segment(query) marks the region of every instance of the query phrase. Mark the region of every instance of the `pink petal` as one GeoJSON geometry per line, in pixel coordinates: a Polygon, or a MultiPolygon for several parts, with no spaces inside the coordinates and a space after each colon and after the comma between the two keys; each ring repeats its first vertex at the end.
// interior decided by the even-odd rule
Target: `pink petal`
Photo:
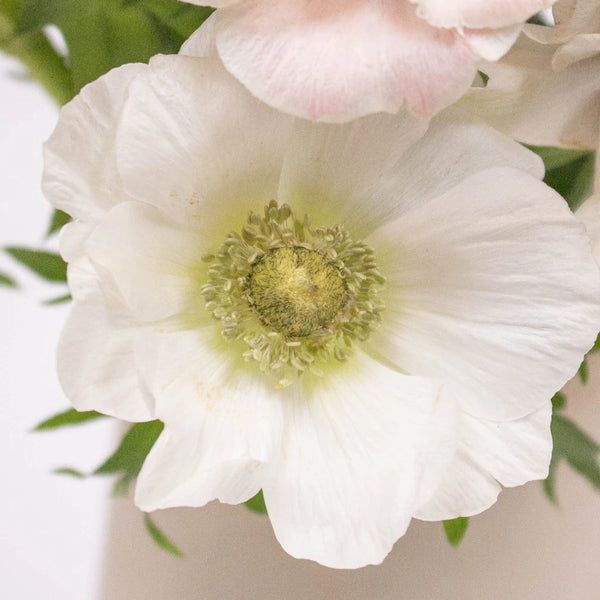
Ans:
{"type": "Polygon", "coordinates": [[[469,86],[475,73],[474,54],[468,42],[457,31],[436,29],[416,17],[415,10],[406,0],[402,2],[375,3],[356,0],[316,3],[305,0],[251,0],[217,11],[215,15],[216,46],[226,68],[259,98],[272,106],[298,116],[332,122],[341,122],[374,112],[395,112],[403,106],[419,115],[430,115],[456,100],[469,86]]]}

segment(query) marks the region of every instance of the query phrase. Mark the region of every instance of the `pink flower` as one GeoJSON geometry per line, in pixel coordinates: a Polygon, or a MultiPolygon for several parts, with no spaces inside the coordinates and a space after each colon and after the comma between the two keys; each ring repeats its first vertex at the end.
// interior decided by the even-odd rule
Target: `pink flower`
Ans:
{"type": "MultiPolygon", "coordinates": [[[[534,13],[552,4],[551,0],[212,0],[218,9],[184,46],[183,53],[194,55],[218,54],[227,69],[257,97],[272,106],[296,116],[330,122],[342,122],[376,112],[396,112],[403,106],[416,115],[429,116],[458,99],[469,87],[476,72],[479,59],[496,60],[506,53],[516,39],[524,21],[534,13]]],[[[196,4],[206,4],[205,0],[187,0],[196,4]]]]}

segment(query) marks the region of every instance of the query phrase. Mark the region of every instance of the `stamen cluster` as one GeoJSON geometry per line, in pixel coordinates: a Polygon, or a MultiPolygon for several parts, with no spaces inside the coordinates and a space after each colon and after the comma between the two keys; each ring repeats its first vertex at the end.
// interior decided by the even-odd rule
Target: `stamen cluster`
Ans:
{"type": "Polygon", "coordinates": [[[215,253],[202,257],[209,264],[208,280],[201,290],[208,311],[222,323],[222,334],[227,341],[243,340],[248,347],[243,353],[244,360],[255,360],[263,372],[276,374],[278,387],[284,387],[306,371],[321,376],[323,366],[332,360],[345,361],[352,354],[354,341],[367,339],[372,329],[379,323],[384,306],[379,298],[379,293],[385,281],[377,267],[372,249],[362,242],[353,241],[342,225],[313,227],[308,214],[301,220],[295,216],[290,206],[272,201],[264,207],[264,214],[250,213],[246,225],[238,232],[231,232],[215,253]]]}

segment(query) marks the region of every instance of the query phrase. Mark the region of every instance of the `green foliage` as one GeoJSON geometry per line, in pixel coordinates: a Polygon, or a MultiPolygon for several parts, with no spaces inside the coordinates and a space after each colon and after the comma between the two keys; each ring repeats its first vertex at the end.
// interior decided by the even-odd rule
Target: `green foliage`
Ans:
{"type": "Polygon", "coordinates": [[[572,210],[576,210],[582,203],[592,193],[594,173],[594,151],[577,150],[540,146],[527,146],[543,159],[546,170],[544,181],[564,197],[572,210]]]}
{"type": "Polygon", "coordinates": [[[71,477],[80,478],[85,478],[87,475],[78,470],[71,467],[63,467],[52,470],[54,474],[62,475],[66,475],[71,477]]]}
{"type": "Polygon", "coordinates": [[[86,411],[80,412],[74,409],[70,409],[57,414],[39,423],[34,429],[34,431],[39,431],[50,430],[62,427],[80,424],[92,420],[104,417],[102,414],[94,411],[86,411]]]}
{"type": "Polygon", "coordinates": [[[578,375],[582,384],[587,384],[589,373],[589,371],[587,361],[584,357],[584,359],[582,362],[578,371],[578,375]]]}
{"type": "Polygon", "coordinates": [[[0,286],[11,287],[15,288],[18,287],[16,282],[11,278],[8,276],[2,273],[0,273],[0,286]]]}
{"type": "Polygon", "coordinates": [[[118,495],[126,495],[130,482],[137,476],[147,455],[163,429],[163,425],[159,420],[142,423],[134,424],[127,432],[121,441],[116,451],[99,467],[94,471],[93,475],[104,474],[116,474],[120,477],[115,484],[114,493],[118,495]]]}
{"type": "Polygon", "coordinates": [[[554,410],[551,427],[553,440],[553,450],[548,477],[543,483],[544,489],[551,502],[557,502],[555,483],[555,478],[557,466],[562,460],[566,460],[569,465],[587,479],[596,489],[600,490],[600,466],[599,462],[600,452],[600,446],[571,420],[554,410]]]}
{"type": "Polygon", "coordinates": [[[44,305],[49,306],[60,304],[70,301],[72,298],[70,294],[67,294],[63,295],[46,300],[43,303],[44,305]]]}
{"type": "Polygon", "coordinates": [[[70,215],[60,210],[54,210],[51,219],[46,235],[48,237],[57,232],[67,223],[71,220],[70,215]]]}
{"type": "Polygon", "coordinates": [[[75,93],[83,86],[114,67],[131,62],[147,62],[151,56],[160,53],[176,53],[183,42],[210,14],[210,9],[185,4],[174,0],[53,0],[24,0],[17,27],[21,33],[37,31],[46,24],[54,24],[61,30],[69,50],[69,62],[75,93]]]}
{"type": "Polygon", "coordinates": [[[457,547],[462,540],[468,527],[469,521],[469,517],[458,517],[458,518],[443,521],[444,531],[449,542],[453,547],[457,547]]]}
{"type": "Polygon", "coordinates": [[[31,270],[44,279],[53,282],[66,282],[66,264],[58,254],[45,251],[19,247],[6,247],[5,251],[16,260],[31,270]]]}
{"type": "Polygon", "coordinates": [[[245,506],[253,512],[266,515],[267,511],[262,490],[258,490],[260,491],[252,498],[245,502],[245,506]]]}
{"type": "Polygon", "coordinates": [[[64,58],[57,53],[43,31],[18,31],[18,21],[24,0],[0,0],[0,51],[17,58],[24,66],[30,77],[37,80],[59,104],[63,104],[73,96],[73,86],[70,71],[64,58]]]}
{"type": "Polygon", "coordinates": [[[182,557],[183,555],[181,551],[156,525],[148,513],[144,513],[144,523],[148,532],[157,545],[167,552],[168,552],[178,557],[182,557]]]}

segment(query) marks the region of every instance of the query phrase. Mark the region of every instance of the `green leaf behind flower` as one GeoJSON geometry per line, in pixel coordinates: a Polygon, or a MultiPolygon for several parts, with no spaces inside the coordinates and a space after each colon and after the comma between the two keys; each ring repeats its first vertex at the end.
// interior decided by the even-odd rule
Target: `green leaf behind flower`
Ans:
{"type": "Polygon", "coordinates": [[[564,460],[575,470],[581,474],[592,485],[600,491],[600,446],[575,423],[570,419],[554,411],[551,426],[553,441],[553,450],[548,477],[543,483],[544,489],[551,502],[557,502],[555,481],[556,471],[559,463],[564,460]]]}
{"type": "Polygon", "coordinates": [[[458,517],[458,518],[443,521],[444,531],[449,542],[453,547],[457,547],[462,540],[468,527],[469,521],[469,517],[458,517]]]}
{"type": "Polygon", "coordinates": [[[531,150],[535,152],[543,159],[546,170],[544,181],[564,197],[572,211],[577,209],[585,199],[591,195],[593,189],[594,167],[594,152],[590,151],[541,146],[528,146],[531,150]]]}
{"type": "Polygon", "coordinates": [[[63,226],[71,220],[70,215],[60,210],[54,210],[45,236],[49,237],[60,230],[63,226]]]}
{"type": "Polygon", "coordinates": [[[84,411],[80,412],[74,409],[70,409],[57,414],[39,423],[33,430],[36,431],[50,430],[67,426],[75,425],[92,420],[93,420],[106,416],[102,414],[94,411],[84,411]]]}
{"type": "Polygon", "coordinates": [[[260,491],[253,497],[245,502],[245,506],[253,512],[266,515],[267,511],[262,490],[258,490],[260,491]]]}
{"type": "Polygon", "coordinates": [[[16,282],[13,279],[6,275],[2,273],[0,273],[0,285],[2,286],[15,288],[18,287],[16,282]]]}
{"type": "Polygon", "coordinates": [[[20,247],[6,247],[5,251],[17,261],[31,270],[44,279],[53,282],[66,282],[66,264],[58,254],[50,252],[20,247]]]}
{"type": "Polygon", "coordinates": [[[133,62],[147,62],[151,56],[160,53],[176,53],[185,39],[209,16],[211,10],[201,7],[183,4],[178,0],[148,0],[140,1],[108,0],[25,0],[18,24],[20,32],[35,31],[48,24],[53,24],[61,30],[68,48],[75,92],[107,71],[122,64],[133,62]]]}
{"type": "Polygon", "coordinates": [[[120,476],[115,485],[114,491],[115,495],[126,495],[130,482],[138,475],[144,461],[164,427],[162,422],[157,421],[134,424],[123,437],[116,451],[101,465],[94,471],[93,475],[106,474],[116,474],[120,476]]]}
{"type": "Polygon", "coordinates": [[[86,474],[74,468],[70,467],[62,467],[53,470],[53,473],[59,475],[66,475],[72,477],[81,479],[87,477],[86,474]]]}
{"type": "Polygon", "coordinates": [[[182,557],[183,555],[182,551],[165,535],[163,531],[159,529],[148,513],[144,513],[144,523],[148,532],[156,544],[164,550],[178,557],[182,557]]]}

